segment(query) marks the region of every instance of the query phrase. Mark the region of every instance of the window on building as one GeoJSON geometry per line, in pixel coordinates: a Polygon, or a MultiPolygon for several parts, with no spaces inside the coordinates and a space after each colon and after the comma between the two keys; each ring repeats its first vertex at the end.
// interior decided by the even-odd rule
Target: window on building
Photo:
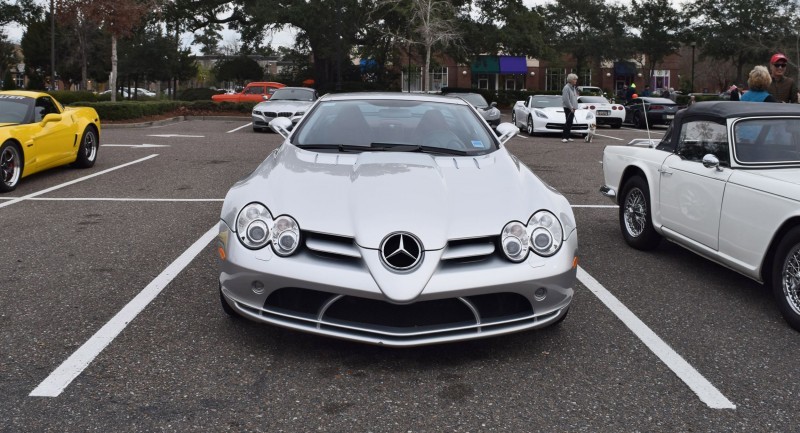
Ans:
{"type": "Polygon", "coordinates": [[[508,90],[516,90],[516,80],[512,79],[506,79],[505,82],[505,89],[508,90]]]}
{"type": "Polygon", "coordinates": [[[548,68],[546,71],[546,77],[545,90],[552,91],[556,91],[561,90],[564,86],[566,82],[566,70],[562,68],[548,68]]]}
{"type": "MultiPolygon", "coordinates": [[[[421,92],[423,85],[421,77],[423,68],[413,68],[409,77],[408,70],[401,71],[401,86],[404,91],[409,91],[409,87],[411,92],[421,92]]],[[[441,89],[448,86],[448,67],[436,67],[438,68],[433,68],[429,74],[430,90],[432,92],[440,92],[441,89]]]]}

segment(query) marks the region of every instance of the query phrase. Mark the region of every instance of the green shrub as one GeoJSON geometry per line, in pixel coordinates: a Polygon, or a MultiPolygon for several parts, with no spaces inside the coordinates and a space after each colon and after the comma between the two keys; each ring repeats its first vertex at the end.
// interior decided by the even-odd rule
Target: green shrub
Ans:
{"type": "Polygon", "coordinates": [[[97,95],[90,91],[49,91],[47,93],[54,97],[58,101],[63,105],[71,105],[76,102],[81,101],[87,102],[92,102],[97,101],[97,95]]]}
{"type": "Polygon", "coordinates": [[[220,91],[207,88],[191,88],[181,91],[178,95],[178,99],[184,101],[210,101],[212,95],[219,94],[220,91]]]}

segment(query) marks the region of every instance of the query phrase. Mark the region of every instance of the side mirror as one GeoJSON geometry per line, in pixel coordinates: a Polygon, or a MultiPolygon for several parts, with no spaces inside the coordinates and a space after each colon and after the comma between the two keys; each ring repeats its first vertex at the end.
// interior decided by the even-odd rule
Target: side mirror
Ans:
{"type": "Polygon", "coordinates": [[[270,98],[266,95],[262,95],[262,100],[264,101],[266,101],[270,98]]]}
{"type": "Polygon", "coordinates": [[[48,114],[42,119],[41,124],[43,125],[52,122],[59,122],[63,119],[61,114],[53,113],[49,113],[51,114],[48,114]]]}
{"type": "Polygon", "coordinates": [[[722,169],[718,166],[720,166],[720,162],[718,158],[714,155],[712,154],[707,154],[703,157],[702,162],[703,166],[707,168],[715,168],[717,172],[718,171],[722,171],[722,169]]]}
{"type": "Polygon", "coordinates": [[[511,123],[505,122],[498,125],[495,129],[498,135],[501,145],[503,145],[520,132],[520,128],[511,123]]]}
{"type": "Polygon", "coordinates": [[[271,121],[270,120],[269,126],[272,130],[280,135],[285,138],[289,136],[291,129],[293,124],[291,119],[284,117],[277,117],[271,121]]]}

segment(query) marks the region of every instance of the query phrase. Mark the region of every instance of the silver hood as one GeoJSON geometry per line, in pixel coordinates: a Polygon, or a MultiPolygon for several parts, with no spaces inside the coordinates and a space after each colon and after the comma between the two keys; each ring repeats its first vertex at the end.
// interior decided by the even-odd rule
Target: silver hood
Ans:
{"type": "Polygon", "coordinates": [[[322,153],[303,150],[285,143],[270,155],[249,177],[233,186],[226,197],[221,216],[230,227],[235,227],[234,222],[238,212],[244,205],[256,201],[266,205],[274,216],[288,214],[296,219],[302,230],[352,237],[360,247],[376,249],[388,234],[398,231],[407,231],[417,236],[427,251],[444,249],[448,239],[456,239],[498,235],[506,223],[516,220],[526,223],[532,214],[541,209],[552,209],[562,221],[566,237],[575,229],[574,217],[566,199],[541,181],[502,148],[492,154],[474,157],[441,156],[422,153],[366,152],[355,154],[322,153]]]}
{"type": "Polygon", "coordinates": [[[314,103],[310,101],[280,100],[268,100],[257,104],[253,109],[254,111],[281,112],[289,112],[294,113],[298,111],[306,111],[314,103]]]}

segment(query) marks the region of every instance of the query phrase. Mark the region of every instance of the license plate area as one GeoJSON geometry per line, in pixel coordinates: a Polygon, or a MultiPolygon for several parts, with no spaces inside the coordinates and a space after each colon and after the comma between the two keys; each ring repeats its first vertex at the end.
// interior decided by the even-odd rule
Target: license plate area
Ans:
{"type": "Polygon", "coordinates": [[[608,110],[598,110],[597,113],[597,115],[602,116],[608,116],[610,115],[610,111],[608,110]]]}

